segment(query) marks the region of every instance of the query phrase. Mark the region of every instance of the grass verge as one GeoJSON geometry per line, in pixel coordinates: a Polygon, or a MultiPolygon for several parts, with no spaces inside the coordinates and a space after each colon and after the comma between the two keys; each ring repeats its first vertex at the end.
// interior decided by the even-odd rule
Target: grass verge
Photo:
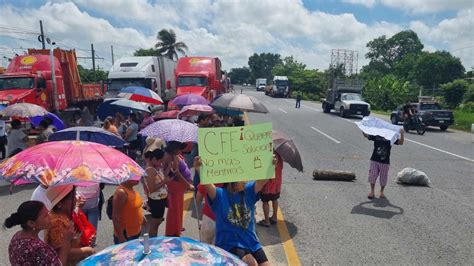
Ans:
{"type": "Polygon", "coordinates": [[[471,130],[471,126],[474,122],[474,113],[470,112],[467,112],[459,110],[455,110],[454,112],[454,116],[455,124],[451,126],[451,128],[470,132],[471,130]]]}

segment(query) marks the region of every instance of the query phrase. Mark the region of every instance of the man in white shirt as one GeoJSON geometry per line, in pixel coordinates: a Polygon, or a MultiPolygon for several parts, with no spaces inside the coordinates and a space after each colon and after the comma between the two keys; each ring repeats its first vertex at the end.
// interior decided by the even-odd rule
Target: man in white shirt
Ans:
{"type": "Polygon", "coordinates": [[[7,151],[8,156],[10,157],[18,153],[27,148],[27,145],[28,137],[23,131],[21,128],[21,121],[16,119],[11,122],[11,126],[12,128],[9,133],[7,138],[8,142],[7,151]]]}

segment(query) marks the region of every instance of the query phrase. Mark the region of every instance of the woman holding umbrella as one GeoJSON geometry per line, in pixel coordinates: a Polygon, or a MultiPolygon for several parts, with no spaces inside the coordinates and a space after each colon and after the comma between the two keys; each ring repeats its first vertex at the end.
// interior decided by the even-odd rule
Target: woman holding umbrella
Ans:
{"type": "Polygon", "coordinates": [[[186,144],[174,141],[169,141],[165,149],[165,155],[163,161],[163,165],[164,169],[170,169],[169,172],[165,172],[166,175],[173,180],[167,183],[168,191],[168,210],[166,220],[166,236],[180,236],[183,229],[183,218],[184,198],[184,194],[187,189],[193,189],[193,185],[188,182],[191,178],[190,170],[182,158],[181,155],[182,150],[186,147],[186,144]]]}

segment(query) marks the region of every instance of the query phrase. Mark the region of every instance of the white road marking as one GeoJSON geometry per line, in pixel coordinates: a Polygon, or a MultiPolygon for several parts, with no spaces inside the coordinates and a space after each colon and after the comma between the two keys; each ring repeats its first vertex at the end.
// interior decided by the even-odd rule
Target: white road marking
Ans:
{"type": "MultiPolygon", "coordinates": [[[[422,146],[438,151],[449,155],[457,157],[461,159],[466,160],[470,162],[474,162],[474,159],[471,159],[460,155],[443,150],[426,144],[412,140],[411,139],[405,138],[405,140],[422,146]]],[[[351,123],[356,123],[356,122],[343,118],[342,119],[344,120],[351,123]]]]}
{"type": "Polygon", "coordinates": [[[278,109],[284,113],[288,113],[288,112],[281,108],[278,109]]]}
{"type": "Polygon", "coordinates": [[[310,107],[303,104],[300,105],[306,108],[320,112],[321,112],[321,110],[316,108],[310,107]]]}
{"type": "Polygon", "coordinates": [[[317,132],[328,138],[338,144],[341,143],[341,142],[332,137],[325,133],[314,127],[312,127],[310,128],[317,132]]]}
{"type": "Polygon", "coordinates": [[[405,140],[411,142],[428,148],[451,155],[459,158],[462,159],[472,162],[474,162],[474,159],[472,159],[455,154],[441,149],[434,147],[415,141],[408,139],[405,138],[405,140]]]}

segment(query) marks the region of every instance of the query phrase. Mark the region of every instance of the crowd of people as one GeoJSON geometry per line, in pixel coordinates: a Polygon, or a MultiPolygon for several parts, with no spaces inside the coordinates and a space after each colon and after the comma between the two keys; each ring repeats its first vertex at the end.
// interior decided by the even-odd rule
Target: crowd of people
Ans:
{"type": "MultiPolygon", "coordinates": [[[[158,236],[159,229],[164,220],[164,235],[170,237],[180,237],[185,229],[183,225],[184,200],[186,192],[192,192],[200,219],[199,237],[202,242],[215,245],[237,256],[249,265],[269,265],[268,259],[255,231],[255,225],[267,228],[278,223],[278,204],[282,183],[283,158],[274,150],[275,177],[271,179],[246,182],[237,182],[221,184],[201,184],[200,179],[201,160],[198,151],[198,143],[166,142],[158,138],[143,138],[138,132],[155,121],[156,115],[130,113],[127,118],[120,112],[113,117],[107,117],[103,122],[103,128],[128,143],[122,151],[142,165],[146,173],[140,181],[128,180],[117,186],[114,193],[106,200],[103,192],[104,184],[96,184],[83,187],[70,185],[62,185],[51,187],[40,185],[33,191],[30,201],[22,203],[17,211],[4,221],[4,225],[8,228],[20,225],[21,229],[13,235],[9,248],[9,258],[12,265],[73,265],[96,252],[96,234],[102,212],[102,205],[107,205],[106,212],[113,224],[113,243],[117,244],[139,238],[144,231],[151,237],[158,236]],[[257,222],[255,218],[255,206],[261,199],[264,219],[257,222]],[[143,187],[143,195],[137,187],[141,182],[143,187]]],[[[381,137],[363,134],[367,138],[375,143],[370,163],[369,177],[370,189],[369,198],[373,198],[376,180],[380,178],[380,198],[385,197],[384,191],[387,181],[390,158],[391,142],[381,137]]],[[[241,116],[228,117],[214,113],[185,119],[201,127],[224,127],[243,126],[244,122],[241,116]]],[[[27,148],[28,136],[23,132],[20,120],[13,120],[8,138],[8,148],[7,155],[11,156],[27,148]]],[[[36,145],[48,141],[48,137],[55,131],[51,121],[44,120],[39,123],[36,145]]],[[[400,139],[394,143],[400,145],[404,142],[404,131],[400,129],[400,139]]],[[[76,121],[78,125],[83,125],[87,120],[82,116],[76,121]]]]}
{"type": "MultiPolygon", "coordinates": [[[[268,180],[210,185],[200,185],[199,171],[200,163],[197,143],[166,142],[158,138],[143,138],[138,134],[139,130],[154,122],[156,116],[131,114],[126,119],[120,112],[113,117],[107,117],[103,122],[103,128],[128,142],[124,152],[144,166],[145,174],[141,181],[144,193],[140,193],[137,187],[141,182],[131,180],[121,183],[110,198],[106,199],[103,193],[104,184],[98,184],[84,187],[69,185],[62,185],[51,187],[40,185],[34,190],[30,200],[21,204],[16,212],[5,220],[5,227],[10,228],[20,224],[21,228],[12,238],[9,249],[10,261],[13,265],[73,265],[96,252],[96,232],[102,212],[102,205],[107,205],[106,211],[113,223],[113,239],[115,244],[139,238],[145,229],[151,237],[158,236],[159,227],[165,220],[165,236],[180,237],[185,229],[183,225],[184,199],[186,192],[193,192],[202,218],[200,230],[200,238],[202,242],[218,246],[234,254],[250,265],[268,265],[268,260],[255,232],[255,224],[269,226],[276,223],[279,192],[281,188],[281,177],[283,164],[281,158],[275,153],[276,178],[267,183],[268,180]],[[257,223],[255,219],[255,205],[261,197],[263,201],[265,219],[257,223]],[[269,200],[273,205],[273,216],[269,216],[269,200]],[[87,217],[87,226],[81,225],[81,216],[87,217]],[[145,219],[147,211],[149,219],[145,219]]],[[[241,116],[231,117],[214,113],[186,119],[203,127],[243,126],[244,122],[241,116]]],[[[27,135],[22,131],[22,123],[13,119],[11,131],[16,130],[15,136],[17,140],[8,140],[9,156],[27,148],[27,135]],[[15,141],[20,145],[15,152],[10,152],[11,141],[15,141]]],[[[54,131],[49,122],[44,120],[39,124],[37,144],[45,142],[54,131]]],[[[81,123],[81,118],[76,122],[81,123]]]]}

